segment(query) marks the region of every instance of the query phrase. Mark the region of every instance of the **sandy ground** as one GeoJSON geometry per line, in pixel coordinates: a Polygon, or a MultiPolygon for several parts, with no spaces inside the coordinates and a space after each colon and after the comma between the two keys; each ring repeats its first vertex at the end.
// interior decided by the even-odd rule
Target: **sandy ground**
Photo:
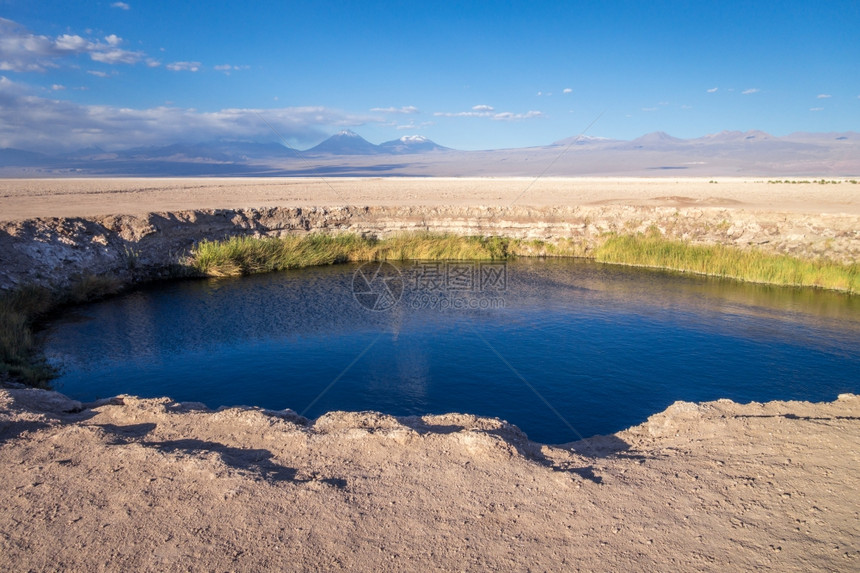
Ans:
{"type": "Polygon", "coordinates": [[[278,178],[166,179],[0,179],[0,220],[14,220],[37,217],[66,217],[141,213],[206,208],[237,208],[275,206],[404,205],[496,205],[568,206],[611,204],[727,207],[754,211],[758,210],[787,212],[860,214],[860,184],[843,183],[839,184],[769,184],[766,179],[716,178],[585,178],[319,178],[307,179],[278,178]]]}
{"type": "Polygon", "coordinates": [[[259,571],[263,570],[368,571],[743,571],[856,571],[860,566],[860,397],[845,395],[829,405],[798,402],[739,405],[725,400],[703,404],[678,403],[640,425],[618,434],[555,447],[531,443],[514,428],[495,420],[456,415],[398,419],[371,413],[330,413],[306,427],[292,414],[237,408],[211,412],[161,399],[145,400],[130,398],[69,414],[81,405],[33,390],[0,391],[0,570],[133,571],[259,571]]]}

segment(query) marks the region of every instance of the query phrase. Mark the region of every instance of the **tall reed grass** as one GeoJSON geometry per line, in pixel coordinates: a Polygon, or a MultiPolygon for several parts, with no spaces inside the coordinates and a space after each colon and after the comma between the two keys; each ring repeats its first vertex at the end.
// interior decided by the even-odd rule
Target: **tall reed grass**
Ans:
{"type": "Polygon", "coordinates": [[[65,304],[78,303],[104,296],[118,291],[121,285],[115,277],[83,275],[69,287],[61,292],[47,288],[30,286],[0,295],[0,377],[7,377],[35,387],[48,388],[50,380],[57,376],[57,370],[47,363],[34,338],[33,327],[36,322],[65,304]]]}
{"type": "Polygon", "coordinates": [[[38,387],[46,387],[47,383],[54,375],[53,370],[42,360],[38,358],[31,327],[34,317],[44,314],[52,305],[52,296],[48,289],[29,287],[0,297],[0,373],[38,387]]]}
{"type": "Polygon", "coordinates": [[[743,249],[722,245],[692,245],[684,242],[668,240],[654,233],[647,234],[614,236],[608,238],[595,250],[595,259],[602,262],[680,271],[727,278],[743,281],[787,286],[812,287],[831,289],[852,293],[860,293],[860,264],[847,265],[825,260],[806,260],[791,256],[766,253],[756,249],[743,249]]]}
{"type": "Polygon", "coordinates": [[[402,234],[382,240],[352,234],[332,235],[317,234],[271,238],[233,237],[224,241],[202,241],[193,249],[188,263],[197,273],[207,276],[234,276],[354,261],[391,260],[458,260],[503,259],[511,255],[511,249],[516,246],[516,241],[499,237],[466,237],[425,233],[402,234]]]}

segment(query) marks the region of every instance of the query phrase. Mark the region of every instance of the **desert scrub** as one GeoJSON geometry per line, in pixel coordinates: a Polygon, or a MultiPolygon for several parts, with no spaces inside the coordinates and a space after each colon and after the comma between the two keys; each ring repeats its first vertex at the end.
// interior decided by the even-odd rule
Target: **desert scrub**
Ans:
{"type": "Polygon", "coordinates": [[[756,249],[743,249],[722,245],[692,245],[684,242],[669,240],[652,231],[647,234],[616,236],[609,237],[596,249],[595,258],[601,262],[639,266],[687,272],[751,282],[790,286],[813,287],[831,289],[852,293],[860,293],[860,267],[856,264],[846,265],[824,260],[806,260],[791,256],[766,253],[756,249]]]}
{"type": "Polygon", "coordinates": [[[465,237],[444,234],[414,233],[400,235],[385,239],[368,238],[353,234],[332,235],[316,234],[270,238],[235,237],[222,241],[201,241],[191,252],[188,264],[196,273],[206,276],[235,276],[354,261],[391,260],[453,260],[504,259],[515,253],[518,241],[499,237],[465,237]]]}
{"type": "Polygon", "coordinates": [[[33,330],[34,323],[66,304],[86,302],[117,292],[121,286],[117,278],[106,276],[82,275],[65,290],[53,290],[45,287],[29,286],[0,294],[0,377],[7,377],[34,387],[48,388],[50,380],[57,376],[58,372],[46,362],[34,339],[33,330]]]}

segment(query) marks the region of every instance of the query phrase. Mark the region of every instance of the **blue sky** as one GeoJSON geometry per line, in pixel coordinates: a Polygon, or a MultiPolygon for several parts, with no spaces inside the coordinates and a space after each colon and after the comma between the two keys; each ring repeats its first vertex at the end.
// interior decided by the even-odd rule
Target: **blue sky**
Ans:
{"type": "Polygon", "coordinates": [[[760,129],[780,136],[796,131],[860,131],[860,3],[856,0],[757,2],[602,1],[588,2],[255,2],[68,1],[0,0],[0,146],[49,151],[97,145],[107,149],[223,138],[263,141],[276,139],[263,117],[294,147],[307,148],[342,129],[352,129],[375,143],[417,134],[458,150],[542,145],[580,133],[599,116],[587,134],[628,140],[657,129],[685,139],[726,130],[760,129]]]}

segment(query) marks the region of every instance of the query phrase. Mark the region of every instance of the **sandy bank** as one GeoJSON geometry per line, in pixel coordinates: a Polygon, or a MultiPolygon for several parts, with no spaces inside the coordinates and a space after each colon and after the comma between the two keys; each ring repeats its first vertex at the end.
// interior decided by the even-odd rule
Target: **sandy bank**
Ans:
{"type": "Polygon", "coordinates": [[[855,570],[860,564],[860,504],[855,493],[860,486],[860,397],[845,395],[833,403],[780,402],[740,405],[726,400],[702,404],[678,403],[639,426],[617,434],[554,447],[532,443],[515,428],[496,420],[457,415],[397,419],[375,413],[330,413],[311,423],[288,413],[236,407],[215,412],[165,399],[142,400],[131,397],[77,412],[81,404],[38,390],[0,390],[0,505],[0,567],[19,570],[380,570],[745,570],[760,568],[784,571],[855,570]]]}

